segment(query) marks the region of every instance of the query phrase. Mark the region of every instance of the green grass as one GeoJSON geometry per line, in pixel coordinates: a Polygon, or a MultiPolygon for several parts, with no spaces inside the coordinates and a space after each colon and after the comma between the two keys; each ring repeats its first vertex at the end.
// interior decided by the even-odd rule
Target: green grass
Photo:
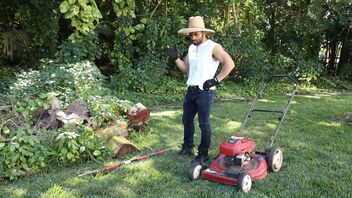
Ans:
{"type": "MultiPolygon", "coordinates": [[[[191,182],[187,179],[187,173],[192,157],[179,157],[175,155],[183,137],[181,118],[182,112],[181,106],[161,107],[151,107],[152,112],[149,126],[151,131],[144,133],[130,133],[130,138],[141,150],[116,161],[108,161],[102,164],[94,162],[68,167],[57,168],[30,175],[11,182],[3,182],[0,186],[0,197],[245,197],[350,197],[352,193],[351,185],[352,177],[351,167],[352,147],[352,92],[308,95],[296,95],[293,101],[274,145],[283,147],[284,153],[284,163],[282,168],[279,172],[270,174],[263,180],[254,182],[251,191],[246,194],[237,191],[234,187],[211,182],[201,179],[191,182]],[[152,157],[144,161],[124,166],[108,174],[89,177],[77,178],[79,174],[106,166],[129,158],[135,155],[149,153],[142,147],[151,147],[155,150],[170,148],[170,151],[161,155],[152,157]]],[[[252,101],[238,99],[225,102],[217,101],[213,107],[212,118],[213,137],[210,155],[214,158],[218,152],[218,145],[239,130],[246,113],[252,101]]],[[[268,142],[261,140],[270,135],[275,128],[275,118],[257,115],[251,120],[244,135],[257,139],[259,148],[267,146],[268,142]]],[[[281,97],[273,96],[263,102],[264,107],[280,104],[281,97]]],[[[199,144],[200,132],[197,127],[195,141],[199,144]]]]}

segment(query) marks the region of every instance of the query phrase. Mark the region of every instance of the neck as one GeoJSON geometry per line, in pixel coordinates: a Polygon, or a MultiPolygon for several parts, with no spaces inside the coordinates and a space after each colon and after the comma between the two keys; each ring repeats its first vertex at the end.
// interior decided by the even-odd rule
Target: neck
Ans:
{"type": "Polygon", "coordinates": [[[207,41],[209,39],[205,37],[204,38],[200,44],[198,45],[201,45],[207,41]]]}

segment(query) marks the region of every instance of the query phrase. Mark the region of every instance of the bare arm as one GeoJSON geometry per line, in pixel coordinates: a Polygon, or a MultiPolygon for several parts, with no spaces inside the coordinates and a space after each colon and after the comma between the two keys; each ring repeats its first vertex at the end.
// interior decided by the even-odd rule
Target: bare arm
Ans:
{"type": "Polygon", "coordinates": [[[213,56],[223,64],[222,70],[220,72],[216,77],[219,81],[219,82],[223,80],[235,67],[234,61],[232,59],[228,53],[223,49],[221,45],[216,45],[213,50],[213,56]]]}
{"type": "Polygon", "coordinates": [[[177,66],[182,72],[187,73],[188,73],[189,64],[188,63],[188,55],[186,55],[186,58],[185,56],[184,60],[179,59],[181,58],[176,59],[176,61],[175,61],[177,66]]]}

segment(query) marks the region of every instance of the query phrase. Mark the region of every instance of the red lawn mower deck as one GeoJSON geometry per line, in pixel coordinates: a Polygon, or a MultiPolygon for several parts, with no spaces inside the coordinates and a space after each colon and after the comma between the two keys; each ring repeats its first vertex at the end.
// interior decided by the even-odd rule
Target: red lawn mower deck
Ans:
{"type": "Polygon", "coordinates": [[[264,179],[268,174],[268,172],[276,172],[281,169],[283,161],[283,153],[281,148],[277,147],[272,147],[277,135],[297,88],[297,83],[294,79],[287,75],[273,75],[265,82],[260,92],[258,92],[251,107],[247,113],[247,114],[240,131],[236,135],[225,140],[220,146],[220,153],[210,164],[208,168],[199,162],[192,162],[188,175],[189,179],[192,181],[196,179],[200,176],[205,179],[211,181],[235,186],[244,192],[248,192],[251,188],[252,184],[252,180],[257,180],[264,179]],[[275,132],[270,139],[270,144],[266,151],[262,152],[255,151],[256,143],[252,140],[241,136],[241,133],[245,128],[251,113],[256,112],[262,112],[277,113],[281,114],[278,125],[275,132]],[[254,108],[259,98],[261,98],[264,90],[266,89],[269,83],[274,78],[288,78],[293,86],[292,92],[288,97],[288,101],[287,105],[283,111],[271,110],[263,110],[254,108]]]}

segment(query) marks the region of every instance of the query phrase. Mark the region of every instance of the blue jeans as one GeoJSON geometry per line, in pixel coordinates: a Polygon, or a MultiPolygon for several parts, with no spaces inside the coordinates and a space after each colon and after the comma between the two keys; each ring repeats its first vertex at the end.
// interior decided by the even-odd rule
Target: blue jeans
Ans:
{"type": "Polygon", "coordinates": [[[184,127],[184,147],[194,148],[194,130],[195,132],[194,119],[197,113],[198,115],[199,126],[201,130],[201,142],[198,147],[198,151],[207,154],[211,143],[211,137],[212,133],[211,129],[210,116],[212,105],[214,104],[215,94],[215,90],[211,90],[205,91],[198,89],[200,88],[189,87],[186,94],[184,98],[183,109],[183,115],[182,120],[184,127]]]}

